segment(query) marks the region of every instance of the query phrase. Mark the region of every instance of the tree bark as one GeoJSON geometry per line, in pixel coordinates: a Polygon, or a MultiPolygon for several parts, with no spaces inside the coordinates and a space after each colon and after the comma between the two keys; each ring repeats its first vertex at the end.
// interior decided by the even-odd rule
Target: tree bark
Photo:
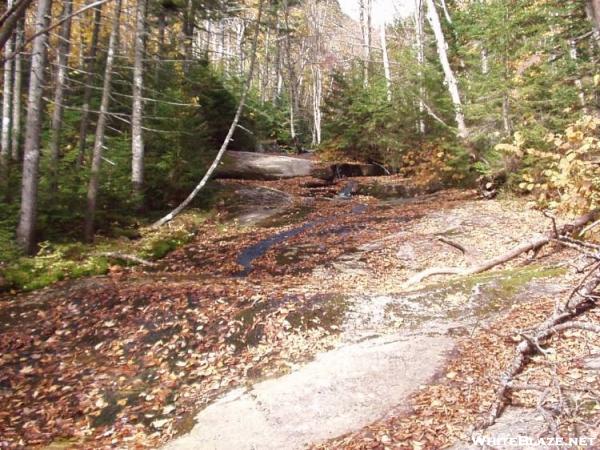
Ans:
{"type": "MultiPolygon", "coordinates": [[[[90,104],[92,96],[92,91],[94,79],[94,72],[98,47],[98,43],[102,16],[102,6],[99,5],[94,8],[93,22],[94,20],[89,52],[87,59],[85,82],[82,107],[78,145],[78,153],[77,166],[79,167],[83,165],[85,159],[87,135],[89,126],[90,104]]],[[[93,2],[95,0],[89,0],[93,2]]]]}
{"type": "MultiPolygon", "coordinates": [[[[16,52],[14,59],[14,73],[13,94],[12,123],[11,146],[11,155],[13,161],[18,161],[20,152],[21,122],[21,96],[23,76],[22,61],[22,52],[16,52]]],[[[17,24],[15,38],[15,49],[21,48],[24,37],[24,24],[22,20],[17,24]]]]}
{"type": "Polygon", "coordinates": [[[461,100],[457,80],[449,62],[446,49],[447,45],[436,8],[433,0],[426,0],[427,4],[427,17],[435,36],[436,40],[438,54],[444,73],[450,96],[454,107],[455,117],[458,129],[458,137],[462,139],[468,139],[469,133],[465,123],[465,119],[461,100]]]}
{"type": "Polygon", "coordinates": [[[137,11],[135,45],[133,81],[133,98],[131,123],[132,143],[132,185],[134,190],[141,199],[143,189],[144,173],[144,146],[142,125],[143,107],[143,61],[145,50],[145,26],[146,8],[147,0],[137,0],[137,11]]]}
{"type": "Polygon", "coordinates": [[[383,61],[384,74],[386,82],[387,96],[388,102],[391,102],[392,98],[391,79],[390,67],[389,62],[387,48],[385,24],[381,25],[380,35],[382,51],[383,61]]]}
{"type": "MultiPolygon", "coordinates": [[[[2,110],[1,132],[0,145],[0,176],[3,180],[6,176],[6,171],[10,155],[11,112],[12,102],[11,98],[13,91],[12,87],[13,73],[13,60],[7,57],[4,62],[4,70],[2,110]]],[[[4,45],[4,55],[10,55],[13,51],[13,45],[14,43],[12,33],[4,45]]],[[[8,0],[7,7],[9,10],[12,6],[12,0],[8,0]]]]}
{"type": "Polygon", "coordinates": [[[423,32],[423,7],[422,0],[415,0],[415,24],[416,28],[415,32],[417,52],[417,60],[418,68],[417,73],[419,88],[419,116],[417,126],[418,130],[421,135],[425,134],[425,123],[424,119],[425,107],[424,98],[423,75],[424,55],[423,32]]]}
{"type": "Polygon", "coordinates": [[[101,103],[96,129],[95,140],[93,151],[91,170],[87,196],[87,207],[84,231],[86,241],[91,242],[94,236],[94,221],[97,203],[100,172],[105,135],[105,131],[108,113],[111,89],[112,73],[119,32],[121,8],[121,0],[116,0],[114,14],[108,46],[101,103]]]}
{"type": "MultiPolygon", "coordinates": [[[[0,47],[4,47],[6,43],[11,37],[19,22],[24,18],[27,8],[32,1],[33,0],[18,0],[12,9],[9,6],[9,15],[5,19],[0,28],[0,47]]],[[[10,53],[5,53],[3,58],[10,59],[10,53]]]]}
{"type": "Polygon", "coordinates": [[[56,60],[56,76],[55,85],[54,106],[51,125],[52,135],[50,145],[50,191],[56,192],[58,185],[58,166],[60,155],[60,137],[62,128],[64,95],[66,86],[66,80],[68,60],[70,49],[70,43],[71,25],[72,21],[70,17],[73,4],[72,0],[64,0],[62,18],[68,18],[62,23],[58,37],[58,44],[56,60]]]}
{"type": "MultiPolygon", "coordinates": [[[[34,253],[35,243],[34,239],[36,219],[39,162],[40,152],[40,142],[42,111],[42,93],[45,80],[46,48],[48,37],[47,32],[43,32],[34,38],[32,49],[26,124],[20,214],[17,232],[17,242],[27,253],[34,253]]],[[[51,0],[38,0],[35,27],[36,33],[43,31],[48,27],[51,5],[51,0]]]]}

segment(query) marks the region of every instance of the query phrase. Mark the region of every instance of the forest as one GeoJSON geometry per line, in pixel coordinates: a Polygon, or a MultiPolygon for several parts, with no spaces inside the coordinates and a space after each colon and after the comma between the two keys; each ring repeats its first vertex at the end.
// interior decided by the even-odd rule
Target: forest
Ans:
{"type": "Polygon", "coordinates": [[[0,7],[1,120],[0,157],[0,448],[329,449],[554,448],[560,438],[575,448],[600,448],[600,0],[6,0],[0,7]]]}

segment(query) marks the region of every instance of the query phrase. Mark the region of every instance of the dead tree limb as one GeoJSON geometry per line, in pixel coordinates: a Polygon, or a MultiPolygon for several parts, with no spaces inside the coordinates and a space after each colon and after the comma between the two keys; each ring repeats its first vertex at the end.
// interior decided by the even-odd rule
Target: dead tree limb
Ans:
{"type": "MultiPolygon", "coordinates": [[[[555,239],[555,233],[553,231],[543,236],[526,243],[519,245],[506,253],[474,266],[466,268],[440,267],[436,267],[430,268],[418,273],[409,279],[405,284],[407,286],[417,284],[429,277],[436,275],[468,275],[480,273],[488,270],[496,266],[509,261],[526,252],[539,250],[542,247],[555,239]]],[[[580,231],[585,225],[596,217],[599,211],[594,210],[578,218],[574,221],[563,226],[558,232],[558,236],[566,236],[580,231]]]]}
{"type": "Polygon", "coordinates": [[[467,254],[467,249],[466,251],[465,247],[458,243],[446,238],[440,236],[439,238],[438,236],[438,241],[439,241],[457,249],[462,252],[463,256],[467,254]]]}
{"type": "Polygon", "coordinates": [[[576,300],[572,303],[568,300],[564,307],[557,311],[543,323],[537,327],[534,333],[530,335],[529,339],[522,339],[516,349],[516,354],[508,368],[500,379],[500,384],[496,392],[495,400],[487,417],[479,427],[481,429],[491,426],[501,414],[507,404],[506,395],[510,389],[514,379],[523,369],[530,356],[535,353],[539,352],[539,344],[558,332],[571,328],[577,328],[600,333],[600,327],[592,324],[570,321],[596,305],[593,294],[600,284],[600,272],[599,267],[595,266],[592,273],[583,278],[577,290],[577,299],[572,293],[568,298],[576,300]]]}
{"type": "Polygon", "coordinates": [[[251,53],[251,60],[246,81],[244,85],[236,112],[228,132],[216,156],[211,165],[201,180],[194,189],[183,202],[172,211],[154,223],[152,227],[157,228],[169,222],[189,205],[204,187],[211,177],[213,173],[217,168],[233,136],[245,105],[246,99],[251,86],[257,54],[257,49],[263,6],[262,0],[259,3],[255,29],[251,53]]]}
{"type": "Polygon", "coordinates": [[[118,259],[135,263],[143,266],[154,267],[158,265],[155,263],[133,255],[116,252],[104,252],[99,255],[112,259],[118,259]]]}

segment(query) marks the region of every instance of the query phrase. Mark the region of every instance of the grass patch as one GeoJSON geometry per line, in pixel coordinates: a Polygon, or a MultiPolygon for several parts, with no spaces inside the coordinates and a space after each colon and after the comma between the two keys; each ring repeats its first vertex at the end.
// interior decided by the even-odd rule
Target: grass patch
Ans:
{"type": "Polygon", "coordinates": [[[191,210],[176,217],[170,224],[159,229],[146,228],[127,230],[127,233],[120,233],[118,238],[101,237],[94,244],[42,242],[38,254],[32,257],[22,256],[14,243],[12,233],[0,229],[0,290],[32,291],[65,279],[71,279],[107,273],[112,264],[131,265],[131,262],[119,261],[105,257],[103,253],[116,252],[133,255],[150,260],[157,260],[192,240],[196,234],[201,224],[209,218],[212,213],[195,210],[191,210]]]}

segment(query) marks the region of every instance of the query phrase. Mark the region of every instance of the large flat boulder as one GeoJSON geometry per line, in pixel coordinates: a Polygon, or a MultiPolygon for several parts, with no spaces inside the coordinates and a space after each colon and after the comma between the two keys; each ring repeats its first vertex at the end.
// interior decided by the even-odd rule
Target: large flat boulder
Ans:
{"type": "Polygon", "coordinates": [[[318,164],[312,159],[260,153],[237,151],[228,151],[225,155],[215,174],[217,178],[256,180],[275,180],[285,178],[311,176],[321,179],[331,181],[337,178],[385,175],[385,170],[380,166],[374,164],[354,163],[340,163],[318,164]]]}
{"type": "Polygon", "coordinates": [[[306,176],[310,176],[315,165],[313,161],[307,159],[284,156],[238,151],[229,151],[225,155],[221,163],[216,172],[216,178],[223,178],[256,180],[274,180],[284,178],[289,178],[306,176]]]}

